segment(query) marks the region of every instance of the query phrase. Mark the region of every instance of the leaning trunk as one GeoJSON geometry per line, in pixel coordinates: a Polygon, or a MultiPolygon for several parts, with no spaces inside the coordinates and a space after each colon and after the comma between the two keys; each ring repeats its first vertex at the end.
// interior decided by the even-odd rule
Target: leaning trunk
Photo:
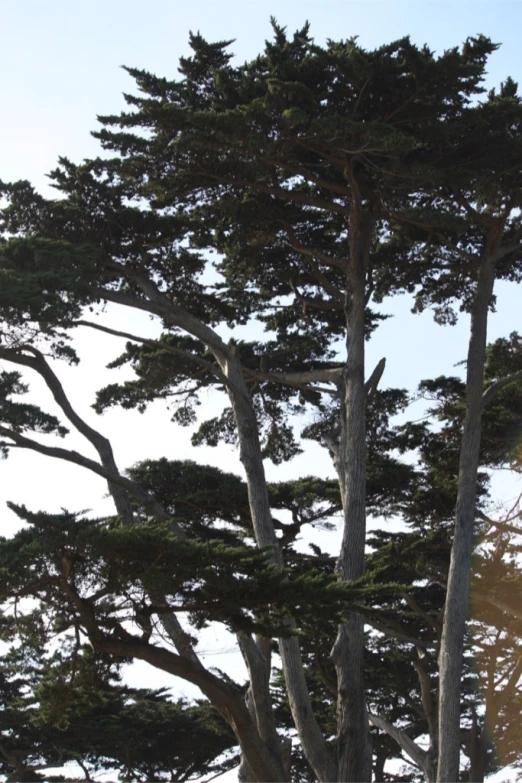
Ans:
{"type": "MultiPolygon", "coordinates": [[[[234,354],[233,349],[229,349],[229,355],[221,367],[228,380],[228,389],[234,412],[240,446],[240,458],[245,470],[251,515],[257,544],[262,548],[268,548],[273,563],[279,568],[283,567],[282,555],[276,537],[272,519],[257,422],[240,363],[234,354]]],[[[307,760],[321,783],[337,780],[335,765],[330,751],[315,718],[305,678],[299,643],[296,637],[279,639],[279,647],[292,716],[307,760]]],[[[279,745],[279,763],[284,767],[283,754],[279,745]]],[[[294,627],[294,622],[289,622],[289,631],[294,627]]]]}
{"type": "Polygon", "coordinates": [[[468,609],[470,573],[473,547],[477,476],[478,472],[481,431],[483,380],[486,346],[488,311],[493,294],[495,263],[494,243],[489,241],[482,259],[471,318],[471,329],[467,361],[466,410],[461,445],[454,539],[452,547],[439,662],[440,679],[439,692],[439,748],[437,781],[451,783],[459,780],[460,732],[460,696],[465,628],[468,609]]]}
{"type": "MultiPolygon", "coordinates": [[[[350,229],[352,237],[347,273],[346,319],[347,323],[347,359],[341,401],[341,434],[336,464],[339,477],[344,516],[343,540],[337,570],[340,579],[348,581],[359,579],[364,573],[366,522],[366,447],[364,357],[365,271],[370,237],[369,227],[364,228],[365,216],[354,209],[350,229]]],[[[338,779],[350,783],[358,783],[371,780],[372,755],[364,686],[364,625],[362,616],[352,612],[346,622],[339,629],[332,656],[336,668],[338,688],[337,713],[337,725],[338,779]]]]}

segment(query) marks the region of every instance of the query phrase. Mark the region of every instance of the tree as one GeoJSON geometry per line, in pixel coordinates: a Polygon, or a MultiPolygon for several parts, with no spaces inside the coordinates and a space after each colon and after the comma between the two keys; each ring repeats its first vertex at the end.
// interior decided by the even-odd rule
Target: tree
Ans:
{"type": "MultiPolygon", "coordinates": [[[[511,79],[478,104],[486,61],[496,45],[482,35],[438,57],[404,39],[367,53],[353,39],[316,47],[306,26],[291,38],[273,21],[274,38],[258,58],[239,67],[232,64],[227,42],[212,44],[192,35],[193,57],[180,60],[181,79],[169,81],[129,68],[142,94],[126,98],[134,111],[105,119],[98,135],[108,156],[76,165],[65,159],[51,176],[62,197],[46,201],[25,182],[6,185],[0,301],[4,322],[1,358],[41,375],[66,419],[96,448],[98,460],[28,437],[27,432],[66,434],[57,418],[16,398],[26,388],[18,371],[2,374],[3,448],[27,448],[80,465],[106,478],[119,516],[98,526],[59,523],[55,548],[42,554],[43,601],[61,607],[69,625],[83,630],[98,654],[140,658],[196,684],[229,723],[242,751],[242,780],[288,780],[292,772],[289,739],[279,733],[269,689],[273,638],[277,639],[289,708],[305,759],[318,781],[362,781],[372,779],[371,723],[388,733],[422,768],[427,780],[458,780],[460,740],[460,689],[475,516],[482,412],[486,404],[520,378],[520,370],[483,389],[487,319],[496,278],[520,280],[520,101],[511,79]],[[424,691],[423,708],[430,727],[431,748],[425,753],[400,726],[366,708],[364,613],[390,595],[402,596],[405,585],[376,582],[365,571],[366,518],[374,490],[376,513],[415,503],[430,484],[429,462],[420,476],[394,456],[388,420],[407,400],[401,391],[377,392],[385,361],[365,375],[365,341],[383,318],[368,305],[404,291],[416,294],[418,310],[432,305],[439,320],[451,321],[453,302],[472,315],[462,438],[456,425],[451,456],[461,453],[458,483],[445,487],[456,516],[440,650],[439,716],[424,691]],[[131,341],[115,366],[130,362],[137,380],[101,389],[95,406],[99,412],[115,404],[143,409],[156,397],[181,400],[173,418],[180,424],[195,424],[199,393],[208,387],[224,391],[230,402],[219,417],[199,423],[195,443],[237,442],[245,473],[249,512],[231,518],[228,510],[209,505],[203,527],[157,486],[150,490],[142,467],[123,475],[117,468],[109,441],[75,412],[48,357],[77,360],[68,336],[79,326],[109,331],[131,341]],[[334,570],[323,568],[320,552],[303,572],[286,561],[264,472],[264,459],[288,460],[301,449],[290,415],[312,410],[316,420],[304,433],[321,441],[332,455],[340,492],[331,506],[343,509],[343,542],[334,570]],[[176,611],[189,610],[195,623],[211,615],[235,632],[250,675],[247,694],[203,666],[176,611]],[[336,692],[335,723],[322,726],[307,683],[306,646],[298,637],[326,609],[330,620],[324,634],[331,648],[328,680],[336,692]],[[147,340],[86,320],[84,311],[102,302],[132,307],[159,317],[165,330],[159,340],[147,340]],[[177,653],[151,643],[151,630],[138,637],[125,627],[137,613],[158,616],[177,653]],[[268,338],[247,342],[239,327],[264,323],[268,338]],[[66,538],[70,535],[91,553],[82,561],[76,542],[70,555],[66,538]],[[132,584],[127,604],[120,605],[114,596],[132,584]],[[203,274],[212,265],[210,253],[218,254],[211,283],[203,274]],[[243,524],[243,537],[219,527],[243,524]],[[233,328],[235,337],[225,342],[222,326],[233,328]]],[[[304,484],[304,512],[288,487],[284,507],[293,514],[294,531],[283,530],[284,545],[300,526],[316,520],[314,505],[327,489],[310,480],[304,484]]],[[[413,428],[402,441],[436,452],[432,438],[413,428]]],[[[417,665],[420,691],[429,680],[423,657],[417,665]]],[[[19,582],[9,575],[6,589],[19,591],[19,582]]],[[[442,476],[440,458],[431,478],[442,476]]]]}

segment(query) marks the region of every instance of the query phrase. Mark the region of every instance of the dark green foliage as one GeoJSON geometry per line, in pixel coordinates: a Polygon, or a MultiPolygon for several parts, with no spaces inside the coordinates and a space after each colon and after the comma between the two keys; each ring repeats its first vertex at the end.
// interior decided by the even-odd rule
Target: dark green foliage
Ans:
{"type": "MultiPolygon", "coordinates": [[[[34,645],[26,635],[23,647],[13,647],[2,656],[2,673],[0,677],[0,699],[2,706],[0,733],[3,751],[18,760],[20,767],[37,780],[49,779],[36,774],[36,770],[72,762],[80,763],[91,775],[112,769],[119,772],[120,778],[128,781],[197,779],[208,771],[222,772],[234,766],[236,758],[233,753],[214,764],[214,759],[234,747],[235,738],[217,712],[206,702],[188,703],[185,699],[172,700],[166,690],[137,689],[122,685],[118,667],[95,656],[89,649],[66,637],[59,652],[45,655],[44,648],[34,645]]],[[[0,755],[0,773],[13,774],[13,766],[4,755],[0,755]]],[[[7,623],[14,634],[13,622],[7,623]]]]}

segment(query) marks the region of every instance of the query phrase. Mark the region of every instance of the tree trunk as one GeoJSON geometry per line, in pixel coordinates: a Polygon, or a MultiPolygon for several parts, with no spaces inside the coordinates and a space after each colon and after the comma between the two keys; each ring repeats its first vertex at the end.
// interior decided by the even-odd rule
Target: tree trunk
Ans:
{"type": "MultiPolygon", "coordinates": [[[[364,570],[366,525],[366,464],[365,389],[364,368],[365,358],[364,331],[366,262],[371,233],[370,226],[364,223],[370,219],[354,207],[350,222],[350,258],[348,262],[346,287],[347,359],[341,401],[341,437],[335,462],[339,477],[344,516],[344,531],[337,571],[340,579],[350,581],[362,577],[364,570]]],[[[337,731],[338,779],[347,783],[360,783],[371,780],[372,768],[371,742],[365,698],[364,669],[364,624],[361,615],[352,612],[345,624],[339,628],[332,655],[337,674],[338,691],[337,708],[337,731]]]]}
{"type": "MultiPolygon", "coordinates": [[[[270,547],[274,564],[280,569],[284,566],[273,524],[256,417],[244,378],[240,362],[231,350],[222,369],[229,382],[228,389],[236,421],[240,446],[240,459],[245,469],[250,507],[256,540],[260,548],[270,547]]],[[[299,644],[295,637],[279,639],[279,646],[292,716],[307,760],[321,783],[337,780],[334,760],[315,718],[305,679],[299,644]]],[[[293,624],[289,622],[289,631],[293,624]]]]}
{"type": "Polygon", "coordinates": [[[459,780],[460,736],[460,692],[465,628],[468,608],[470,572],[473,548],[477,475],[478,471],[483,401],[483,377],[486,346],[488,311],[493,293],[495,269],[495,258],[494,239],[488,238],[482,259],[471,317],[471,328],[467,362],[466,401],[466,411],[461,444],[454,538],[452,547],[439,660],[439,749],[437,782],[452,783],[459,780]]]}

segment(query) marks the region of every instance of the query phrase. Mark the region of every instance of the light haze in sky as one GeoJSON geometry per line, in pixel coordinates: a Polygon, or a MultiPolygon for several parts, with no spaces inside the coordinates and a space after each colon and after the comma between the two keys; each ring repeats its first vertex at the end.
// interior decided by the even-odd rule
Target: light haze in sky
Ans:
{"type": "MultiPolygon", "coordinates": [[[[119,113],[125,106],[122,93],[135,91],[133,82],[120,65],[143,68],[161,76],[176,77],[178,57],[189,54],[188,33],[198,31],[210,41],[236,39],[230,48],[241,61],[255,57],[271,34],[269,18],[273,14],[291,33],[308,19],[315,42],[358,36],[364,48],[373,48],[409,34],[416,44],[427,43],[436,53],[461,44],[467,36],[484,33],[503,46],[490,58],[487,87],[498,86],[507,75],[522,80],[521,38],[522,8],[521,0],[436,0],[298,0],[271,2],[264,0],[150,0],[146,3],[135,0],[3,0],[1,4],[2,45],[0,51],[2,121],[0,125],[0,180],[28,179],[46,195],[51,195],[45,174],[54,168],[60,154],[76,161],[99,154],[98,144],[88,133],[97,128],[96,115],[119,113]]],[[[79,369],[60,365],[56,368],[77,410],[112,440],[120,469],[146,458],[189,458],[242,472],[236,454],[228,447],[192,449],[189,431],[169,424],[169,413],[157,402],[143,417],[134,412],[114,410],[98,418],[90,408],[96,388],[118,379],[115,372],[101,369],[124,349],[123,341],[78,331],[77,347],[82,360],[79,369]]],[[[421,379],[443,374],[462,374],[462,367],[452,367],[467,355],[468,318],[462,318],[458,327],[437,327],[428,313],[414,319],[409,313],[411,301],[384,302],[383,311],[396,315],[381,326],[368,346],[368,373],[383,355],[388,359],[383,385],[414,388],[421,379]]],[[[15,450],[6,462],[0,462],[0,518],[4,535],[19,524],[5,507],[5,499],[27,504],[30,509],[112,511],[103,481],[74,466],[15,450]]],[[[498,285],[498,312],[491,317],[489,340],[521,329],[521,296],[514,286],[498,285]]],[[[334,474],[326,451],[312,443],[307,453],[285,466],[266,465],[270,481],[313,473],[326,477],[334,474]]],[[[142,315],[111,310],[104,316],[118,327],[150,337],[158,334],[158,324],[142,315]]],[[[522,487],[502,472],[494,478],[493,486],[500,500],[510,500],[522,487]]],[[[164,683],[164,678],[144,667],[139,668],[149,685],[164,683]]],[[[212,653],[228,644],[210,633],[205,642],[212,653]]],[[[90,446],[72,434],[69,444],[90,456],[90,446]]],[[[49,397],[37,379],[29,379],[39,401],[49,397]]],[[[217,656],[208,663],[226,668],[226,656],[217,656]]],[[[180,683],[181,692],[190,693],[187,684],[180,683]]],[[[209,407],[220,404],[209,397],[209,407]]],[[[46,410],[55,411],[50,400],[46,410]]]]}

